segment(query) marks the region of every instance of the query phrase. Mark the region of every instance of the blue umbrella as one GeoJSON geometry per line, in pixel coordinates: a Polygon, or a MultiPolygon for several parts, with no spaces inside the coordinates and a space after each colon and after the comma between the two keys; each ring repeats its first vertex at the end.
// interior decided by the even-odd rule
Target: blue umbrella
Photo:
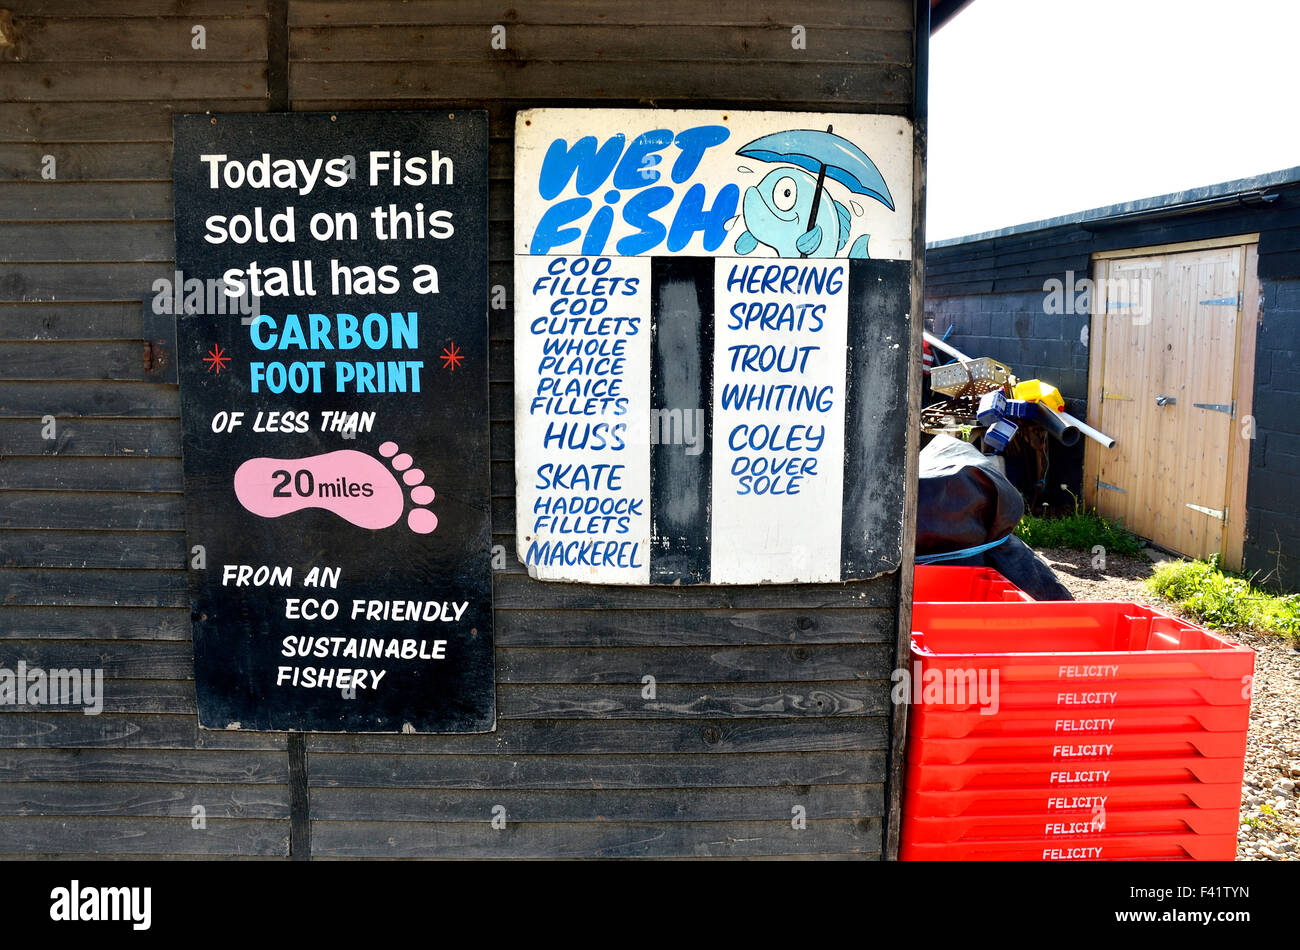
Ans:
{"type": "Polygon", "coordinates": [[[828,125],[827,130],[788,130],[760,137],[738,150],[739,155],[767,162],[783,162],[793,164],[818,175],[809,222],[810,232],[816,220],[825,178],[831,177],[854,193],[874,198],[893,211],[894,204],[888,188],[876,165],[858,146],[833,132],[833,127],[828,125]]]}

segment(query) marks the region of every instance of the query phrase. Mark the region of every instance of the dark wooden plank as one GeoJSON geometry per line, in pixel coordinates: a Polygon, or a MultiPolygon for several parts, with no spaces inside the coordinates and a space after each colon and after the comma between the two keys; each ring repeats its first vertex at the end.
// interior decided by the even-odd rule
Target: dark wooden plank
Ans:
{"type": "Polygon", "coordinates": [[[183,509],[180,494],[149,493],[143,494],[117,493],[98,493],[91,495],[73,492],[12,492],[5,493],[5,504],[0,509],[0,528],[34,528],[57,529],[171,531],[183,529],[183,509]]]}
{"type": "Polygon", "coordinates": [[[15,456],[48,455],[67,459],[112,457],[133,458],[179,459],[181,452],[181,432],[179,420],[155,420],[147,422],[110,419],[56,419],[52,439],[45,438],[44,434],[50,427],[39,419],[22,420],[0,419],[0,456],[15,456]]]}
{"type": "Polygon", "coordinates": [[[126,262],[171,261],[174,255],[172,224],[168,221],[126,221],[100,223],[60,222],[49,221],[13,224],[0,224],[0,262],[80,262],[101,261],[126,262]]]}
{"type": "Polygon", "coordinates": [[[65,459],[48,456],[10,456],[0,460],[0,488],[21,491],[181,491],[181,461],[177,459],[131,459],[125,456],[114,459],[65,459]]]}
{"type": "Polygon", "coordinates": [[[178,750],[30,749],[0,751],[0,782],[104,782],[245,784],[250,785],[285,785],[287,781],[287,763],[283,752],[273,751],[178,750]]]}
{"type": "MultiPolygon", "coordinates": [[[[100,16],[134,17],[183,16],[189,18],[200,16],[256,16],[266,14],[267,0],[96,0],[93,11],[100,16]]],[[[58,17],[83,17],[87,15],[87,6],[84,0],[24,0],[21,11],[27,16],[58,17]]]]}
{"type": "Polygon", "coordinates": [[[44,669],[71,669],[100,671],[105,678],[180,680],[191,678],[193,671],[193,651],[191,645],[184,642],[114,641],[99,639],[76,641],[70,640],[21,640],[6,638],[0,641],[0,664],[11,668],[20,660],[26,661],[29,667],[44,669]]]}
{"type": "Polygon", "coordinates": [[[0,489],[25,490],[164,492],[182,492],[181,466],[179,459],[129,458],[80,459],[79,458],[37,457],[0,457],[0,489]]]}
{"type": "Polygon", "coordinates": [[[165,99],[193,100],[215,92],[227,100],[266,99],[266,68],[264,63],[217,63],[197,61],[170,63],[0,63],[0,99],[8,101],[100,101],[117,102],[165,99]]]}
{"type": "Polygon", "coordinates": [[[118,639],[168,640],[189,640],[191,633],[189,609],[68,607],[40,607],[0,606],[0,639],[45,638],[63,638],[82,639],[88,636],[118,639]]]}
{"type": "Polygon", "coordinates": [[[272,750],[284,751],[286,735],[236,730],[207,731],[199,729],[194,715],[170,715],[150,714],[122,715],[104,714],[88,716],[79,711],[57,712],[43,710],[0,715],[0,749],[62,748],[272,750]]]}
{"type": "Polygon", "coordinates": [[[832,0],[810,0],[798,3],[763,0],[742,4],[701,4],[693,0],[660,0],[654,4],[624,3],[592,3],[587,0],[532,0],[524,6],[504,3],[495,8],[473,0],[410,0],[400,3],[374,4],[359,0],[295,0],[290,9],[290,26],[398,24],[565,24],[581,26],[592,24],[688,24],[705,26],[748,25],[758,22],[910,30],[913,10],[908,0],[862,0],[848,5],[832,0]]]}
{"type": "MultiPolygon", "coordinates": [[[[685,788],[843,785],[879,783],[883,779],[885,758],[882,752],[811,752],[786,754],[698,756],[682,755],[525,756],[517,760],[504,756],[343,755],[317,752],[310,759],[309,782],[314,787],[346,786],[357,787],[471,789],[685,788]]],[[[0,778],[4,778],[4,755],[0,753],[0,778]]]]}
{"type": "MultiPolygon", "coordinates": [[[[202,806],[204,819],[253,818],[286,818],[288,813],[287,790],[282,786],[215,785],[160,785],[137,783],[29,783],[0,783],[0,817],[34,816],[41,817],[124,816],[193,818],[195,805],[202,806]]],[[[825,817],[859,817],[852,814],[825,817]]]]}
{"type": "MultiPolygon", "coordinates": [[[[79,16],[75,18],[59,18],[23,16],[16,21],[19,55],[23,63],[50,62],[174,62],[180,64],[239,61],[264,62],[266,57],[266,19],[258,16],[198,20],[196,14],[188,11],[184,16],[148,18],[113,16],[79,16]],[[205,49],[197,50],[192,47],[192,27],[202,24],[205,30],[205,49]]],[[[97,5],[82,10],[87,13],[102,13],[97,5]]]]}
{"type": "Polygon", "coordinates": [[[883,717],[841,718],[768,720],[752,719],[678,721],[664,720],[501,720],[495,733],[463,736],[314,734],[306,736],[308,752],[342,752],[363,754],[521,755],[666,754],[711,754],[879,750],[887,746],[886,722],[883,717]]]}
{"type": "MultiPolygon", "coordinates": [[[[103,712],[107,714],[133,716],[149,714],[194,716],[196,712],[193,680],[143,680],[111,679],[104,682],[103,712]]],[[[72,714],[84,715],[79,706],[70,708],[58,707],[57,711],[72,714]]],[[[0,715],[29,716],[26,712],[2,712],[7,707],[0,707],[0,715]]],[[[45,709],[52,709],[56,707],[41,707],[45,709]]]]}
{"type": "MultiPolygon", "coordinates": [[[[116,380],[145,381],[143,341],[97,341],[93,342],[78,342],[0,343],[0,379],[15,380],[116,380]]],[[[4,278],[0,275],[0,287],[4,287],[4,278]]]]}
{"type": "Polygon", "coordinates": [[[159,143],[123,144],[0,144],[0,181],[42,182],[48,180],[42,173],[46,155],[53,156],[56,181],[63,182],[116,180],[169,181],[171,176],[171,150],[166,144],[159,143]]]}
{"type": "Polygon", "coordinates": [[[108,417],[157,418],[167,420],[168,425],[174,425],[179,415],[178,391],[176,385],[123,382],[79,382],[45,381],[9,382],[0,380],[0,417],[26,417],[39,424],[45,415],[55,415],[56,422],[87,417],[108,417]]]}
{"type": "Polygon", "coordinates": [[[212,98],[186,101],[33,103],[23,102],[0,102],[0,142],[19,142],[54,143],[103,142],[107,143],[150,142],[167,143],[170,147],[173,114],[266,111],[266,103],[260,100],[212,98]]]}
{"type": "Polygon", "coordinates": [[[509,823],[499,831],[487,821],[443,824],[403,822],[316,822],[313,828],[313,854],[319,856],[445,857],[466,858],[506,857],[521,858],[739,857],[755,855],[786,855],[856,847],[865,852],[878,852],[881,845],[880,823],[875,819],[810,821],[801,829],[794,829],[788,820],[757,822],[598,823],[509,823]]]}
{"type": "MultiPolygon", "coordinates": [[[[0,566],[11,567],[154,569],[184,569],[188,560],[183,532],[96,531],[84,532],[0,529],[0,566]]],[[[0,460],[1,469],[7,460],[0,460]]]]}
{"type": "MultiPolygon", "coordinates": [[[[433,97],[438,108],[464,108],[483,109],[489,113],[490,135],[503,144],[511,144],[510,133],[518,110],[560,104],[560,102],[529,97],[525,89],[519,88],[510,95],[490,99],[433,97]]],[[[398,111],[428,109],[429,99],[396,99],[380,96],[369,98],[315,95],[294,98],[294,111],[377,110],[398,111]]],[[[735,100],[717,97],[691,97],[674,93],[650,99],[633,96],[604,98],[594,97],[602,108],[645,108],[651,100],[656,108],[707,109],[727,110],[735,107],[735,100]]],[[[862,112],[864,104],[850,100],[807,98],[801,95],[805,90],[799,87],[791,89],[766,107],[788,112],[843,113],[858,114],[862,112]]],[[[890,101],[871,104],[871,112],[885,115],[908,115],[907,103],[890,101]]],[[[571,106],[592,105],[592,98],[581,101],[567,100],[571,106]]]]}
{"type": "Polygon", "coordinates": [[[19,302],[64,301],[142,301],[149,295],[156,280],[170,278],[173,272],[171,264],[161,263],[34,263],[0,265],[0,301],[19,302]]]}
{"type": "Polygon", "coordinates": [[[143,340],[141,300],[149,295],[150,288],[141,288],[139,298],[121,302],[82,303],[77,304],[17,303],[0,304],[0,341],[77,340],[143,340]]]}
{"type": "Polygon", "coordinates": [[[862,106],[906,102],[910,95],[910,70],[899,65],[790,63],[777,70],[764,63],[739,63],[703,70],[697,64],[668,62],[575,63],[538,61],[440,63],[434,72],[426,63],[294,63],[290,70],[291,96],[295,99],[440,99],[493,98],[515,96],[526,90],[529,95],[550,99],[635,98],[639,97],[722,98],[734,102],[767,103],[787,97],[793,87],[809,98],[833,99],[862,106]]]}
{"type": "Polygon", "coordinates": [[[810,584],[797,587],[775,586],[739,586],[694,588],[660,587],[649,589],[628,589],[620,587],[538,582],[525,577],[503,576],[497,578],[494,603],[497,609],[544,609],[677,608],[695,610],[719,608],[891,607],[897,594],[884,579],[842,584],[810,584]]]}
{"type": "Polygon", "coordinates": [[[0,592],[6,605],[160,606],[183,606],[188,604],[188,588],[184,571],[132,570],[67,570],[16,568],[0,568],[0,592]]]}
{"type": "MultiPolygon", "coordinates": [[[[809,820],[869,818],[881,814],[884,793],[880,785],[826,785],[773,788],[663,789],[572,789],[557,791],[504,789],[482,790],[369,789],[317,788],[311,793],[312,818],[317,821],[490,822],[498,805],[503,808],[506,824],[518,822],[761,821],[792,820],[794,806],[802,806],[809,820]]],[[[6,805],[5,786],[0,786],[0,815],[6,805]]]]}
{"type": "Polygon", "coordinates": [[[508,50],[491,49],[491,25],[503,21],[487,21],[469,25],[403,25],[305,28],[291,30],[291,52],[295,62],[326,62],[463,61],[471,56],[487,62],[507,56],[512,60],[629,61],[647,58],[719,64],[756,60],[772,64],[793,62],[908,63],[912,50],[908,32],[899,30],[825,29],[810,31],[805,49],[793,50],[791,24],[759,22],[702,29],[695,25],[629,25],[594,21],[581,27],[531,24],[507,31],[508,50]]]}
{"type": "Polygon", "coordinates": [[[603,647],[740,646],[876,643],[894,643],[893,612],[885,609],[856,609],[852,608],[731,610],[700,608],[686,614],[654,609],[612,609],[597,610],[532,611],[497,609],[495,633],[499,647],[526,647],[599,646],[603,647]]]}
{"type": "Polygon", "coordinates": [[[629,719],[732,718],[766,718],[883,715],[889,711],[887,680],[806,684],[767,683],[679,685],[658,684],[655,699],[643,699],[640,685],[613,686],[571,685],[502,685],[498,687],[498,714],[500,718],[617,718],[629,719]]]}
{"type": "MultiPolygon", "coordinates": [[[[490,451],[492,459],[512,459],[514,434],[512,422],[498,422],[492,421],[490,425],[490,451]]],[[[3,413],[3,404],[0,402],[0,413],[3,413]]]]}
{"type": "MultiPolygon", "coordinates": [[[[6,182],[0,185],[0,220],[13,221],[83,220],[116,219],[170,221],[172,213],[171,186],[169,182],[131,181],[87,182],[50,181],[46,182],[6,182]]],[[[102,295],[96,299],[109,299],[102,295]]]]}
{"type": "Polygon", "coordinates": [[[654,676],[656,683],[732,684],[751,682],[813,683],[887,679],[893,668],[893,645],[851,646],[837,644],[828,646],[707,647],[637,648],[510,648],[497,650],[497,680],[499,684],[631,684],[639,688],[645,676],[654,676]]]}
{"type": "Polygon", "coordinates": [[[242,819],[211,819],[204,830],[193,830],[190,818],[120,818],[100,817],[62,818],[26,817],[0,819],[0,854],[100,855],[122,853],[163,856],[174,854],[232,854],[283,855],[287,853],[287,822],[280,820],[242,819]]]}

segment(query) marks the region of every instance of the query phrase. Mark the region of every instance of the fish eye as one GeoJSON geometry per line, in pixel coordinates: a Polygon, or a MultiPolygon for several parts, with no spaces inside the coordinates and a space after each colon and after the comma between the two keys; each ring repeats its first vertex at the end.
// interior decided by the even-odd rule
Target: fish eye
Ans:
{"type": "Polygon", "coordinates": [[[786,176],[777,181],[773,190],[773,202],[778,210],[787,211],[793,208],[796,202],[797,194],[797,185],[793,178],[786,176]]]}

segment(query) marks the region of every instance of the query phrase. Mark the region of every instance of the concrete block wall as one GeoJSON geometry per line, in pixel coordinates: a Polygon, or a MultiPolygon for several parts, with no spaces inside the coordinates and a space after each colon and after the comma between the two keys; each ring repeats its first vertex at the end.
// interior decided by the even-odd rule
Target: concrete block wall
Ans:
{"type": "Polygon", "coordinates": [[[929,298],[925,302],[926,323],[934,334],[941,337],[952,327],[946,341],[972,357],[987,356],[1008,365],[1020,379],[1042,378],[1056,385],[1071,404],[1070,411],[1082,418],[1087,392],[1089,355],[1084,332],[1089,324],[1089,314],[1050,314],[1045,311],[1046,294],[1041,291],[929,298]]]}
{"type": "Polygon", "coordinates": [[[1300,590],[1300,516],[1296,501],[1300,496],[1300,280],[1265,280],[1261,282],[1263,316],[1257,334],[1254,401],[1255,437],[1252,447],[1247,494],[1247,525],[1243,566],[1271,584],[1289,590],[1300,590]]]}

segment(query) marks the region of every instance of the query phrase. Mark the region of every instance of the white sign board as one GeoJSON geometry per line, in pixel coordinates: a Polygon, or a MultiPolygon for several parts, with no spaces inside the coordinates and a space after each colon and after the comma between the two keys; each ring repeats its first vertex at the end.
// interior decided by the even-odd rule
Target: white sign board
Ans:
{"type": "Polygon", "coordinates": [[[899,410],[904,415],[911,254],[913,137],[908,120],[893,116],[702,111],[541,109],[519,113],[516,129],[515,258],[515,400],[518,557],[539,579],[624,584],[829,582],[872,576],[898,566],[902,500],[899,410]]]}

